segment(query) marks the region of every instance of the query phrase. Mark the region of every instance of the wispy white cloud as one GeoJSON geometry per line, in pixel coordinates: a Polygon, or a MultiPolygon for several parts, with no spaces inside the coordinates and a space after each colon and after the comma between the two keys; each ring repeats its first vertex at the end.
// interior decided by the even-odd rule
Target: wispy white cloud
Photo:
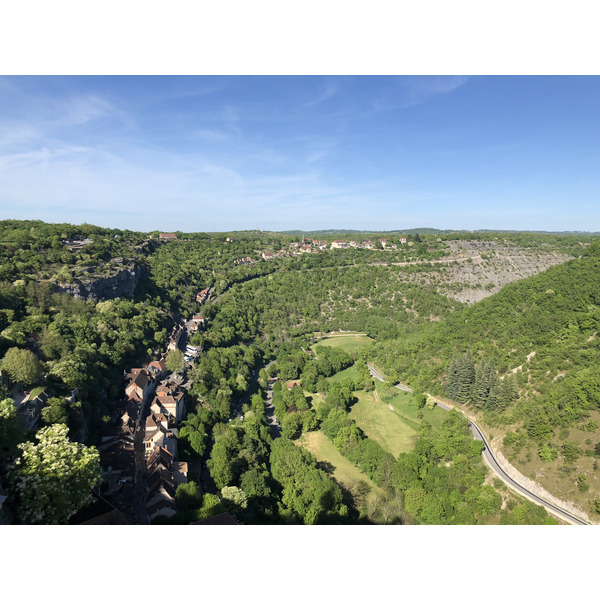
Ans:
{"type": "Polygon", "coordinates": [[[117,109],[115,105],[103,98],[92,95],[76,95],[68,98],[58,103],[54,108],[56,115],[53,125],[58,128],[82,125],[86,123],[108,117],[115,118],[123,118],[126,114],[121,110],[117,109]]]}
{"type": "Polygon", "coordinates": [[[151,102],[161,102],[179,99],[187,99],[196,97],[200,98],[212,95],[222,90],[224,85],[213,84],[208,85],[202,85],[194,86],[193,89],[183,89],[162,93],[155,93],[146,99],[151,102]]]}
{"type": "Polygon", "coordinates": [[[314,99],[304,104],[305,107],[310,107],[318,105],[330,99],[338,93],[340,86],[338,82],[332,80],[328,80],[324,85],[318,96],[314,99]]]}
{"type": "Polygon", "coordinates": [[[198,129],[190,131],[187,135],[191,138],[189,139],[201,141],[222,142],[231,139],[231,135],[219,129],[198,129]]]}
{"type": "Polygon", "coordinates": [[[13,146],[31,142],[41,137],[42,133],[38,128],[27,122],[11,120],[0,121],[0,146],[13,146]]]}
{"type": "Polygon", "coordinates": [[[450,93],[467,83],[469,76],[413,76],[409,77],[392,78],[388,80],[389,84],[384,93],[374,98],[371,105],[377,110],[390,110],[406,108],[424,103],[442,95],[450,93]]]}

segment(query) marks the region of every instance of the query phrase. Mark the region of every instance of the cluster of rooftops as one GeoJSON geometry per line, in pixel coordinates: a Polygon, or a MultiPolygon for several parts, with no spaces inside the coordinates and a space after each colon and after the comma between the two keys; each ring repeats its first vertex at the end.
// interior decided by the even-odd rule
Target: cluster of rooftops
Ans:
{"type": "Polygon", "coordinates": [[[169,516],[176,514],[175,490],[178,485],[187,481],[188,463],[177,461],[177,425],[184,415],[184,394],[175,378],[165,379],[167,373],[165,356],[159,360],[150,362],[146,368],[135,368],[125,373],[125,391],[119,425],[105,430],[99,447],[103,469],[103,479],[108,487],[108,493],[121,492],[126,496],[130,493],[135,494],[135,480],[144,477],[146,493],[146,510],[149,521],[162,514],[169,516]],[[136,462],[135,438],[143,434],[145,475],[136,462]],[[143,416],[149,403],[149,414],[144,420],[143,416]]]}

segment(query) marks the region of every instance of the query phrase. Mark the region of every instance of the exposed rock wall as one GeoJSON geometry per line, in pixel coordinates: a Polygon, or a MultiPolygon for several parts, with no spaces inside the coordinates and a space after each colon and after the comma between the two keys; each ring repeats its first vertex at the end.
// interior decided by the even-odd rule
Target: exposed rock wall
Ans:
{"type": "Polygon", "coordinates": [[[555,252],[521,247],[507,243],[467,241],[447,241],[450,255],[444,259],[446,264],[440,272],[414,274],[410,276],[410,281],[417,283],[435,285],[438,291],[463,303],[472,304],[496,293],[504,286],[516,280],[525,278],[572,259],[572,257],[555,252]]]}
{"type": "Polygon", "coordinates": [[[119,298],[121,297],[132,298],[134,294],[136,286],[142,274],[142,270],[139,266],[135,265],[118,270],[116,273],[107,276],[91,278],[85,281],[78,279],[74,279],[72,283],[63,283],[55,284],[55,291],[66,293],[83,300],[91,299],[95,301],[119,298]]]}

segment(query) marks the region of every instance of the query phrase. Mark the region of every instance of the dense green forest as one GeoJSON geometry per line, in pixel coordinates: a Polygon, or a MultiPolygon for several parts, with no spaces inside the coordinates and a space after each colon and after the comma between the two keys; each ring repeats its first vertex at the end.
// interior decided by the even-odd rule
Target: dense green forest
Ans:
{"type": "MultiPolygon", "coordinates": [[[[388,252],[352,249],[293,255],[288,244],[302,241],[302,234],[261,232],[177,234],[178,241],[160,242],[157,234],[35,221],[1,221],[0,226],[0,364],[7,387],[2,386],[0,477],[15,506],[18,482],[27,472],[25,451],[33,457],[34,440],[49,427],[67,427],[70,443],[97,446],[105,426],[115,422],[115,407],[122,394],[123,371],[159,357],[172,325],[200,311],[209,324],[189,340],[204,350],[186,374],[192,383],[187,392],[188,415],[178,428],[181,459],[198,466],[205,463],[216,491],[203,493],[198,479],[177,488],[178,515],[158,522],[189,523],[226,510],[247,523],[552,523],[543,509],[512,496],[486,477],[479,443],[472,440],[464,418],[454,411],[433,426],[424,416],[426,393],[446,396],[482,416],[507,456],[527,472],[527,464],[555,465],[562,482],[573,488],[580,506],[593,513],[600,490],[594,474],[600,454],[595,411],[600,411],[600,374],[596,362],[600,313],[600,248],[591,236],[524,233],[411,232],[410,243],[388,252]],[[415,281],[414,276],[444,270],[444,265],[429,262],[448,255],[445,242],[453,240],[508,241],[516,246],[559,252],[576,258],[530,278],[517,281],[470,307],[450,298],[439,285],[415,281]],[[420,413],[414,450],[393,457],[359,428],[350,415],[358,395],[375,390],[366,363],[378,365],[393,380],[411,384],[420,413]],[[384,502],[376,507],[359,504],[298,441],[307,432],[322,431],[340,454],[386,494],[384,502]],[[141,273],[133,297],[81,300],[63,292],[57,284],[109,276],[132,265],[141,273]],[[10,395],[40,389],[52,395],[35,430],[22,428],[10,395]],[[319,345],[309,353],[315,334],[338,330],[361,331],[376,342],[354,353],[319,345]],[[269,381],[282,436],[273,439],[264,408],[269,381]],[[244,419],[231,421],[232,405],[244,399],[244,419]],[[206,287],[212,290],[211,301],[198,305],[195,294],[206,287]],[[274,260],[261,259],[263,252],[280,253],[274,260]],[[301,384],[288,390],[284,383],[293,380],[301,384]],[[350,366],[354,376],[342,378],[350,366]]],[[[33,521],[33,512],[15,509],[16,520],[33,521]]],[[[383,234],[351,235],[351,239],[377,241],[383,234]]],[[[331,233],[318,237],[330,241],[341,235],[331,233]]],[[[572,499],[560,484],[554,491],[572,499]]],[[[399,243],[400,233],[384,236],[399,243]]],[[[97,481],[94,468],[86,481],[97,481]]]]}

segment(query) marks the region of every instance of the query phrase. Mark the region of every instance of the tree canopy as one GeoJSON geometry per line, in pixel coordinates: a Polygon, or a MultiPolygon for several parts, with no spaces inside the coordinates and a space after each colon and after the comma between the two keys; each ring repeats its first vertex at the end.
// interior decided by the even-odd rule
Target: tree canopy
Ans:
{"type": "Polygon", "coordinates": [[[60,424],[56,424],[39,430],[36,436],[38,443],[28,442],[19,445],[22,455],[16,459],[10,474],[11,491],[19,498],[16,504],[19,518],[25,523],[54,524],[64,523],[81,508],[92,501],[91,489],[100,483],[101,473],[98,449],[69,441],[67,426],[60,424]]]}
{"type": "Polygon", "coordinates": [[[8,350],[1,362],[2,369],[7,372],[13,380],[24,385],[30,385],[36,382],[42,374],[43,370],[42,366],[39,360],[30,350],[13,347],[8,350]]]}

